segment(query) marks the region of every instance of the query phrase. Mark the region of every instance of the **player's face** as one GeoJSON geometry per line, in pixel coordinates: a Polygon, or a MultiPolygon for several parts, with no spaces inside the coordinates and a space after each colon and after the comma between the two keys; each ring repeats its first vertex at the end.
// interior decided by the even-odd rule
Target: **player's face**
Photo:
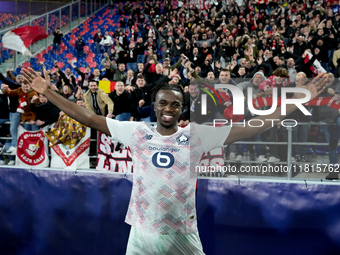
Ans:
{"type": "Polygon", "coordinates": [[[155,112],[157,119],[158,124],[161,129],[166,129],[168,130],[173,128],[176,133],[177,129],[178,120],[182,111],[183,98],[181,93],[177,91],[169,90],[160,90],[157,94],[154,106],[155,112]]]}

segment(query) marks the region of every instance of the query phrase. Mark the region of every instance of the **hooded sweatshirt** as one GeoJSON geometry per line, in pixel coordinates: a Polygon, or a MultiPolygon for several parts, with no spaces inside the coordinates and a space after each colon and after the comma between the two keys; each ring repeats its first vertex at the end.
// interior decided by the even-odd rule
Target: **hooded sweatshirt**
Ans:
{"type": "MultiPolygon", "coordinates": [[[[246,98],[247,96],[247,90],[249,87],[253,89],[252,92],[252,94],[256,94],[260,92],[259,86],[256,88],[253,83],[254,77],[259,74],[260,74],[262,78],[261,83],[265,81],[266,79],[266,78],[262,72],[256,72],[250,80],[238,84],[237,87],[240,88],[246,98]]],[[[245,100],[245,113],[244,115],[246,120],[247,120],[253,117],[253,116],[250,112],[247,106],[247,100],[245,100]]]]}

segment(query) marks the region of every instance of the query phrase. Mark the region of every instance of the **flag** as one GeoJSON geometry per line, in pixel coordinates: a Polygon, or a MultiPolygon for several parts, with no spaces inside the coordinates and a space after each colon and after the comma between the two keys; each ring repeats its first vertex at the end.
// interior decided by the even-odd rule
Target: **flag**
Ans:
{"type": "Polygon", "coordinates": [[[27,48],[32,44],[37,41],[48,37],[48,36],[43,27],[35,26],[23,26],[25,27],[20,27],[12,30],[6,33],[2,38],[3,46],[7,48],[15,50],[21,52],[23,55],[32,56],[31,52],[27,48]]]}
{"type": "MultiPolygon", "coordinates": [[[[322,67],[320,62],[316,59],[313,63],[311,67],[310,68],[310,69],[314,74],[316,76],[321,73],[326,73],[326,70],[322,67]]],[[[307,55],[306,56],[304,59],[304,63],[306,64],[313,56],[314,55],[309,52],[310,51],[306,51],[303,53],[307,55]]]]}
{"type": "Polygon", "coordinates": [[[22,126],[19,126],[18,129],[17,152],[16,162],[16,166],[33,167],[49,167],[49,160],[47,152],[47,141],[42,130],[38,131],[29,131],[25,130],[22,126]]]}
{"type": "Polygon", "coordinates": [[[113,81],[115,82],[111,81],[99,81],[99,85],[98,87],[104,91],[104,92],[108,94],[108,93],[112,92],[115,88],[115,83],[117,82],[113,81]]]}

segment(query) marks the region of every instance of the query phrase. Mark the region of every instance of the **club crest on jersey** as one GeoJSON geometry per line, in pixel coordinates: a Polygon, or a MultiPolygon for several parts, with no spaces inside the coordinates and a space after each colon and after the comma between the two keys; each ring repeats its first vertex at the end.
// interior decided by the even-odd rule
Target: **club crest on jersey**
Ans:
{"type": "Polygon", "coordinates": [[[154,135],[148,134],[146,134],[144,138],[147,140],[151,140],[153,136],[154,135]]]}
{"type": "Polygon", "coordinates": [[[180,145],[189,145],[189,137],[184,134],[182,134],[176,138],[176,140],[179,146],[180,145]]]}

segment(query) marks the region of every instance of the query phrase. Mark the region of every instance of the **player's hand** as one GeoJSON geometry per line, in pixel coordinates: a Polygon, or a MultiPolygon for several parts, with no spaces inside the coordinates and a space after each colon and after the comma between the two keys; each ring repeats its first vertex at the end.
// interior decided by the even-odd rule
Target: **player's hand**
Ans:
{"type": "MultiPolygon", "coordinates": [[[[322,73],[317,76],[310,82],[305,85],[296,85],[296,87],[301,88],[307,89],[310,92],[311,96],[310,101],[321,94],[325,89],[325,85],[327,81],[327,75],[324,73],[322,73]]],[[[305,98],[305,94],[303,93],[294,93],[293,99],[294,98],[305,98]]]]}
{"type": "Polygon", "coordinates": [[[21,72],[24,77],[35,91],[41,94],[45,94],[50,87],[50,84],[49,77],[46,71],[45,66],[44,69],[44,74],[46,79],[44,79],[31,68],[26,69],[22,69],[21,72]]]}

